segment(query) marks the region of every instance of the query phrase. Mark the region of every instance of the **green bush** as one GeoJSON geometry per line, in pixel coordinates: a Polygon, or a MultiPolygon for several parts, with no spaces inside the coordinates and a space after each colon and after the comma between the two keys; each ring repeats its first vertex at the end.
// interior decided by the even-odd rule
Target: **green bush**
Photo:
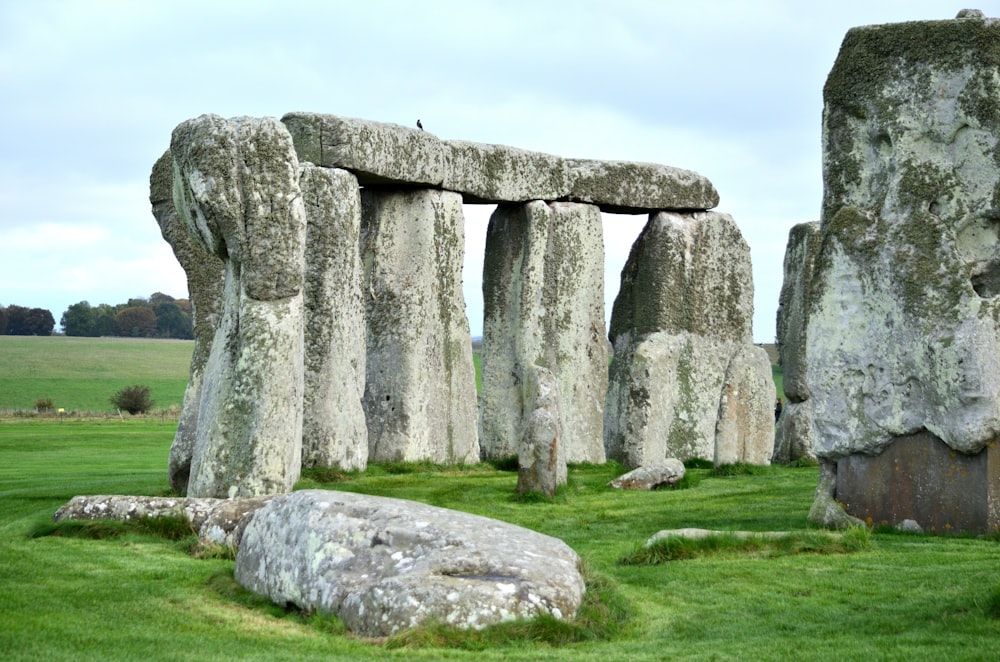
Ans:
{"type": "Polygon", "coordinates": [[[36,411],[41,412],[51,411],[54,407],[53,401],[48,398],[38,398],[35,403],[35,407],[36,411]]]}
{"type": "Polygon", "coordinates": [[[133,415],[140,413],[145,413],[151,410],[154,404],[150,397],[150,387],[143,385],[131,385],[118,391],[110,398],[110,402],[119,410],[124,410],[133,415]]]}

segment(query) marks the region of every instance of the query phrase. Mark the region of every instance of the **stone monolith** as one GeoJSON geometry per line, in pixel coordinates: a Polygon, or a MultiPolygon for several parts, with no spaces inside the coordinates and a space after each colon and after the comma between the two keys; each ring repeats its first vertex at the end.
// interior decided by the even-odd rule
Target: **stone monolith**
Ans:
{"type": "Polygon", "coordinates": [[[174,205],[188,226],[197,229],[197,237],[206,249],[223,260],[225,276],[220,318],[202,377],[199,419],[188,486],[189,496],[229,497],[271,494],[289,491],[301,470],[303,363],[303,279],[306,224],[302,195],[298,185],[299,165],[289,134],[277,120],[249,118],[224,119],[210,114],[179,124],[172,137],[174,205]]]}
{"type": "Polygon", "coordinates": [[[498,459],[516,455],[530,406],[523,398],[523,383],[534,366],[546,368],[555,376],[560,396],[560,424],[567,462],[604,462],[602,435],[604,400],[607,387],[607,348],[604,336],[603,236],[601,215],[595,205],[535,201],[523,205],[499,206],[492,216],[488,227],[483,279],[484,302],[483,379],[480,420],[480,440],[485,458],[498,459]]]}
{"type": "Polygon", "coordinates": [[[362,193],[362,221],[361,250],[364,272],[363,296],[366,308],[367,332],[367,382],[362,400],[367,422],[370,460],[379,462],[428,460],[440,463],[478,463],[480,453],[476,421],[476,388],[469,327],[461,286],[464,251],[464,221],[460,194],[430,189],[391,191],[365,189],[362,193]]]}

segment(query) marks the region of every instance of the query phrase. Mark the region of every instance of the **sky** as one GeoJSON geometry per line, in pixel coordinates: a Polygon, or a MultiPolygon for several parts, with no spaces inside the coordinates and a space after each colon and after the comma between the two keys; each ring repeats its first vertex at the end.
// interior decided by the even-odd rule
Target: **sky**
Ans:
{"type": "MultiPolygon", "coordinates": [[[[569,157],[652,162],[694,170],[710,179],[721,195],[717,210],[732,215],[750,247],[755,289],[754,340],[772,343],[787,233],[794,224],[818,219],[822,193],[821,150],[822,88],[847,30],[858,25],[949,18],[968,5],[1000,17],[1000,0],[976,3],[925,0],[808,2],[794,1],[651,0],[263,1],[195,1],[0,0],[0,304],[47,308],[58,321],[69,305],[82,301],[115,304],[157,292],[187,298],[186,279],[149,210],[148,179],[152,165],[169,146],[171,130],[182,121],[203,114],[280,117],[290,111],[310,111],[413,126],[418,118],[437,137],[507,145],[569,157]]],[[[482,332],[481,268],[490,207],[466,206],[466,261],[463,286],[472,335],[482,332]]],[[[625,259],[647,216],[605,215],[606,310],[609,316],[625,259]]]]}

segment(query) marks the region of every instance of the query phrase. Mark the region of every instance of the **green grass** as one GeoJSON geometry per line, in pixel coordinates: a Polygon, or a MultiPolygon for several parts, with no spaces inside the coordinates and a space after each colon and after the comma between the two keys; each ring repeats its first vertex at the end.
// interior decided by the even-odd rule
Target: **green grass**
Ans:
{"type": "Polygon", "coordinates": [[[158,410],[181,406],[188,377],[194,341],[146,339],[0,336],[0,410],[33,410],[39,399],[51,399],[55,408],[63,408],[68,412],[102,412],[115,411],[108,399],[121,388],[134,384],[145,384],[151,388],[151,396],[158,410]]]}
{"type": "Polygon", "coordinates": [[[166,491],[166,463],[175,424],[155,419],[35,420],[0,418],[0,660],[97,660],[339,660],[354,659],[557,660],[762,659],[773,660],[994,660],[1000,631],[1000,544],[996,539],[938,538],[874,532],[865,545],[833,553],[801,548],[812,536],[805,520],[817,482],[817,468],[773,468],[752,474],[691,467],[697,483],[688,489],[622,493],[604,485],[621,470],[616,464],[571,467],[569,483],[558,500],[525,502],[515,499],[516,474],[485,464],[449,470],[427,464],[376,466],[364,473],[317,472],[298,487],[321,487],[408,498],[513,522],[564,539],[584,560],[595,597],[578,624],[516,624],[488,632],[463,634],[432,627],[385,642],[364,641],[345,632],[336,618],[285,610],[239,588],[233,581],[231,559],[193,557],[178,536],[134,529],[79,537],[42,535],[54,510],[77,494],[122,493],[160,494],[166,491]],[[791,531],[798,543],[791,553],[738,548],[650,565],[623,565],[618,562],[658,530],[686,527],[756,531],[791,531]]]}

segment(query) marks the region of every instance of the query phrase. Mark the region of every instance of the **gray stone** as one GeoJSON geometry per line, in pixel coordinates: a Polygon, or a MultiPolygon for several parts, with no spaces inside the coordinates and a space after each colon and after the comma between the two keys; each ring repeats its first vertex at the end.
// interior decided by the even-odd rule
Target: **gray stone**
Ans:
{"type": "Polygon", "coordinates": [[[965,19],[862,27],[848,31],[824,92],[824,190],[821,245],[811,285],[806,326],[807,383],[814,430],[815,453],[833,461],[855,453],[878,454],[902,437],[926,430],[956,451],[975,455],[1000,435],[1000,297],[1000,214],[1000,116],[996,112],[1000,89],[1000,20],[965,19]]]}
{"type": "Polygon", "coordinates": [[[608,212],[633,213],[663,210],[709,210],[718,204],[719,196],[709,180],[689,170],[647,163],[572,159],[505,146],[461,141],[442,141],[428,132],[392,124],[322,114],[297,112],[287,114],[281,119],[293,137],[299,159],[323,166],[351,170],[365,186],[395,185],[437,187],[461,193],[469,203],[517,203],[535,200],[569,200],[593,204],[608,212]]]}
{"type": "Polygon", "coordinates": [[[668,458],[655,464],[639,467],[620,476],[609,482],[608,486],[616,489],[639,490],[654,490],[663,487],[672,487],[682,480],[686,472],[683,462],[674,458],[668,458]]]}
{"type": "Polygon", "coordinates": [[[465,202],[523,202],[533,200],[554,200],[565,198],[570,190],[569,175],[565,158],[505,146],[459,141],[443,142],[447,164],[443,187],[448,190],[462,192],[465,202]]]}
{"type": "Polygon", "coordinates": [[[398,125],[318,113],[288,113],[280,119],[292,136],[299,159],[326,167],[339,168],[351,171],[363,185],[400,184],[440,187],[444,181],[446,170],[446,152],[441,141],[431,133],[398,125]]]}
{"type": "Polygon", "coordinates": [[[567,461],[603,463],[602,420],[607,382],[607,346],[604,338],[603,267],[603,238],[600,211],[590,204],[533,202],[522,205],[498,207],[489,222],[483,278],[484,320],[480,440],[485,458],[500,459],[517,454],[521,431],[531,410],[526,409],[522,391],[527,372],[537,365],[549,369],[557,380],[560,397],[560,425],[567,461]]]}
{"type": "Polygon", "coordinates": [[[302,462],[304,467],[336,467],[346,470],[364,470],[368,457],[368,437],[365,415],[361,402],[364,391],[366,358],[365,306],[362,296],[363,276],[359,252],[361,213],[360,191],[357,179],[347,171],[306,165],[302,168],[300,180],[307,220],[305,288],[305,337],[302,462]]]}
{"type": "Polygon", "coordinates": [[[731,217],[713,212],[679,214],[662,212],[652,216],[634,245],[622,273],[622,284],[612,315],[610,334],[614,349],[609,379],[603,436],[607,455],[622,462],[628,469],[656,463],[668,457],[715,460],[720,442],[722,456],[767,464],[773,449],[773,413],[774,393],[770,365],[762,350],[753,346],[751,330],[753,285],[748,248],[731,217]]]}
{"type": "Polygon", "coordinates": [[[693,171],[663,165],[635,162],[588,160],[569,160],[568,167],[572,183],[569,200],[599,205],[602,211],[613,213],[639,213],[657,210],[705,210],[717,207],[719,200],[719,195],[709,180],[693,171]]]}
{"type": "Polygon", "coordinates": [[[769,465],[774,448],[775,434],[773,407],[775,400],[775,388],[770,361],[765,350],[757,346],[744,344],[738,347],[732,356],[724,378],[716,428],[714,455],[714,466],[739,463],[755,465],[769,465]]]}
{"type": "Polygon", "coordinates": [[[365,190],[362,194],[362,257],[364,266],[367,331],[367,381],[363,401],[367,421],[370,459],[379,462],[429,460],[441,463],[477,463],[480,454],[476,421],[476,387],[470,335],[461,286],[464,251],[464,222],[459,194],[429,190],[389,192],[365,190]]]}
{"type": "Polygon", "coordinates": [[[553,496],[559,486],[565,484],[567,479],[566,454],[561,427],[559,387],[555,378],[549,370],[541,367],[534,367],[526,371],[523,387],[525,407],[527,418],[518,453],[519,471],[516,491],[519,495],[531,492],[553,496]]]}
{"type": "Polygon", "coordinates": [[[919,523],[912,519],[905,519],[896,526],[896,528],[899,532],[918,534],[923,534],[924,530],[919,523]]]}
{"type": "Polygon", "coordinates": [[[221,258],[207,250],[193,235],[194,229],[187,226],[177,212],[173,202],[173,160],[168,150],[154,165],[150,178],[150,199],[153,214],[165,239],[185,272],[192,309],[194,345],[188,381],[168,463],[168,475],[171,487],[178,494],[187,494],[191,463],[197,436],[202,378],[220,315],[224,266],[221,258]]]}
{"type": "Polygon", "coordinates": [[[816,460],[812,441],[814,434],[812,423],[812,406],[807,402],[787,402],[783,405],[781,416],[777,423],[775,434],[775,445],[771,462],[778,464],[787,464],[798,460],[812,462],[816,460]]]}
{"type": "Polygon", "coordinates": [[[835,528],[846,528],[854,526],[864,526],[865,522],[860,519],[849,514],[841,503],[836,499],[837,483],[837,462],[819,459],[819,479],[813,502],[808,515],[808,520],[812,523],[822,527],[835,528]]]}
{"type": "Polygon", "coordinates": [[[302,196],[298,186],[298,164],[289,134],[277,120],[244,118],[230,120],[208,115],[179,124],[172,135],[174,206],[208,251],[223,257],[225,268],[222,312],[202,378],[199,419],[187,492],[192,496],[256,496],[289,491],[299,475],[301,465],[303,330],[302,290],[306,225],[302,196]]]}
{"type": "Polygon", "coordinates": [[[506,523],[408,501],[348,493],[307,490],[277,497],[255,515],[244,533],[236,560],[235,577],[243,586],[282,605],[293,604],[305,610],[316,610],[337,615],[351,632],[364,636],[387,636],[432,620],[462,628],[480,628],[506,620],[551,615],[564,620],[575,616],[585,589],[578,555],[559,540],[506,523]]]}

